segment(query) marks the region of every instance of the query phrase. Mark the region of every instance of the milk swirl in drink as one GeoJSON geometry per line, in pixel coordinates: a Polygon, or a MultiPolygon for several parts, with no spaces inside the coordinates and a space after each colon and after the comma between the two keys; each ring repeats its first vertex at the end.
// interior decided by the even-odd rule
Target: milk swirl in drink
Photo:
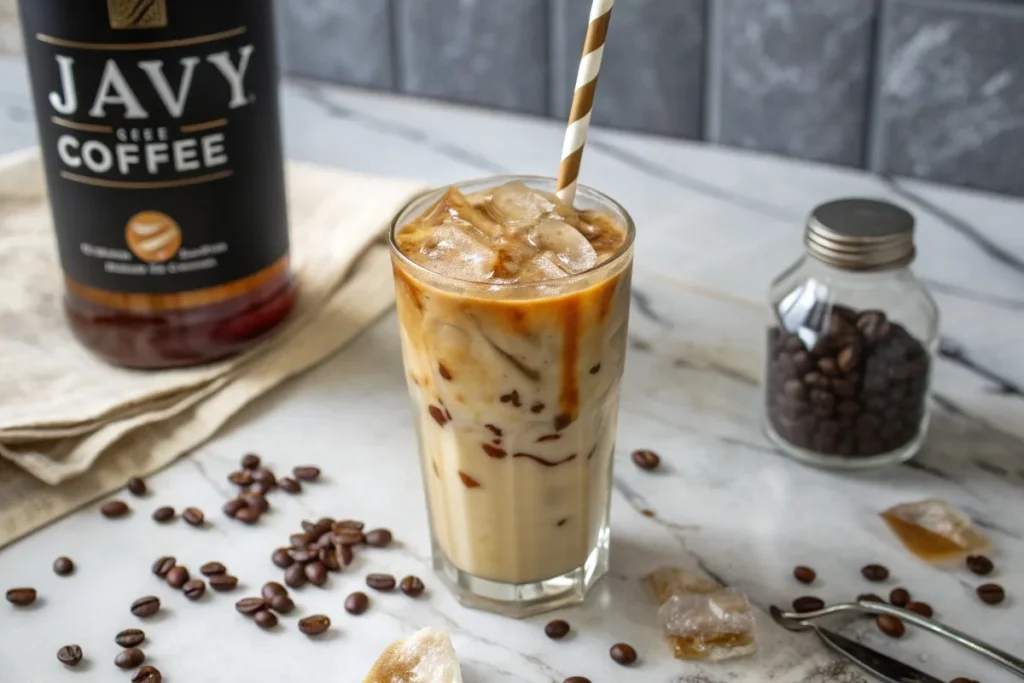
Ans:
{"type": "MultiPolygon", "coordinates": [[[[581,188],[579,204],[595,208],[577,211],[546,191],[553,183],[540,179],[508,179],[492,188],[477,182],[451,188],[416,201],[398,219],[392,236],[400,324],[406,372],[415,411],[437,566],[448,573],[464,601],[466,580],[479,579],[501,585],[538,584],[532,598],[550,608],[551,588],[543,583],[560,576],[570,595],[553,597],[559,603],[579,598],[604,571],[607,560],[607,520],[620,379],[623,369],[628,314],[632,232],[626,212],[605,197],[581,188]]],[[[489,596],[515,602],[531,593],[521,591],[489,596]]],[[[499,611],[521,613],[520,609],[498,607],[499,611]]]]}

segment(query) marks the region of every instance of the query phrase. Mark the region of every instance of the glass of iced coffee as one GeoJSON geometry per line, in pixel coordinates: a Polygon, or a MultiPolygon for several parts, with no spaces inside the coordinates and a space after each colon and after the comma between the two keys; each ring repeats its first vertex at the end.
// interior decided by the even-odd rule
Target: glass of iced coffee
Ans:
{"type": "Polygon", "coordinates": [[[580,600],[607,569],[609,536],[608,515],[620,385],[626,345],[634,230],[630,216],[618,203],[593,190],[579,186],[574,207],[563,203],[554,195],[554,179],[510,176],[466,182],[417,197],[396,218],[390,233],[405,370],[413,405],[430,520],[435,568],[464,604],[520,618],[580,600]]]}

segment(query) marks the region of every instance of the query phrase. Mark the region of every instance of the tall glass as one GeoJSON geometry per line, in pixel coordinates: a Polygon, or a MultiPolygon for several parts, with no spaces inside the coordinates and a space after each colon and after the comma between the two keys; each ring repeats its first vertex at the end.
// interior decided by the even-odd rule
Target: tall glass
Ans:
{"type": "MultiPolygon", "coordinates": [[[[633,220],[617,202],[582,185],[575,200],[578,210],[599,210],[620,222],[628,234],[621,250],[592,270],[562,279],[530,284],[477,283],[441,275],[412,262],[396,248],[395,235],[441,198],[444,188],[412,200],[395,219],[390,232],[404,364],[413,405],[430,520],[435,568],[463,604],[519,618],[583,600],[590,587],[608,570],[609,506],[620,386],[626,346],[634,233],[633,220]]],[[[536,189],[554,192],[554,179],[506,176],[465,182],[456,186],[466,195],[516,180],[536,189]]]]}

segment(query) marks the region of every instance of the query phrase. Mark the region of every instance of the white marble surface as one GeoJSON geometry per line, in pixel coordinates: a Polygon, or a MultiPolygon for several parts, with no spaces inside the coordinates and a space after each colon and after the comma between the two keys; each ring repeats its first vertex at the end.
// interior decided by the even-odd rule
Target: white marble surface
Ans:
{"type": "MultiPolygon", "coordinates": [[[[40,604],[24,611],[0,603],[0,683],[105,682],[129,678],[113,667],[115,632],[139,625],[127,608],[138,595],[155,594],[165,600],[165,613],[142,626],[151,636],[144,650],[171,683],[292,680],[299,673],[328,681],[358,681],[386,643],[425,624],[450,628],[467,683],[558,682],[573,674],[594,680],[708,683],[861,681],[860,673],[834,661],[809,635],[788,634],[760,616],[761,653],[729,664],[687,664],[671,660],[654,624],[655,609],[637,579],[665,562],[703,568],[726,583],[743,588],[761,608],[813,591],[828,601],[901,585],[935,606],[937,616],[1013,652],[1024,655],[1024,364],[1024,202],[652,137],[596,130],[586,156],[582,180],[615,196],[635,215],[638,230],[631,354],[625,378],[613,508],[613,569],[585,605],[561,613],[575,628],[572,638],[554,643],[543,636],[544,617],[518,622],[460,608],[429,572],[426,520],[394,318],[389,315],[325,365],[258,401],[212,442],[149,481],[152,492],[127,520],[106,521],[94,505],[0,552],[0,587],[31,584],[41,590],[40,604]],[[769,280],[800,251],[801,218],[819,200],[849,195],[890,196],[914,211],[919,221],[919,274],[931,285],[942,310],[947,348],[963,351],[938,361],[934,426],[923,454],[909,465],[864,476],[809,470],[774,453],[757,426],[763,293],[769,280]],[[336,621],[331,636],[314,642],[298,634],[291,617],[274,633],[261,632],[234,611],[232,602],[278,575],[268,556],[305,517],[352,516],[393,529],[400,543],[389,551],[366,551],[350,573],[335,576],[329,588],[298,591],[299,613],[325,612],[336,621]],[[986,527],[1009,599],[1002,607],[985,607],[972,594],[978,579],[961,570],[937,570],[907,555],[876,516],[892,503],[939,495],[968,510],[986,527]],[[275,511],[256,528],[241,527],[218,513],[231,490],[224,477],[246,451],[257,451],[280,472],[304,461],[322,465],[326,478],[301,497],[274,496],[275,511]],[[227,563],[246,587],[190,603],[149,574],[150,562],[166,552],[193,568],[214,559],[227,563]],[[371,611],[356,619],[342,610],[343,597],[374,570],[419,574],[429,587],[422,599],[374,595],[371,611]],[[178,523],[158,528],[148,517],[158,504],[201,506],[213,522],[203,531],[178,523]],[[653,475],[629,463],[629,451],[642,446],[662,453],[666,465],[653,475]],[[89,665],[64,672],[54,653],[67,642],[83,646],[89,665]],[[607,658],[608,647],[621,640],[639,650],[639,663],[626,671],[607,658]],[[883,562],[894,574],[884,587],[865,583],[858,569],[868,562],[883,562]],[[60,554],[72,555],[80,568],[71,578],[53,576],[49,564],[60,554]],[[808,590],[789,574],[799,562],[816,567],[820,582],[808,590]]],[[[441,183],[504,171],[551,173],[556,165],[562,128],[555,122],[292,82],[284,98],[288,152],[295,159],[441,183]]],[[[926,634],[911,633],[896,643],[861,621],[845,631],[944,680],[964,674],[985,682],[1012,680],[1011,675],[926,634]]],[[[0,60],[0,152],[32,144],[34,136],[21,63],[0,60]]]]}

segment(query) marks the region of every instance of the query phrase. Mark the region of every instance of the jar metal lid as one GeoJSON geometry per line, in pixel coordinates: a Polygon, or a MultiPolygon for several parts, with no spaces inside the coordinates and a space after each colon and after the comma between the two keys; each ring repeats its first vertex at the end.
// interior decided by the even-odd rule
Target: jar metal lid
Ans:
{"type": "Polygon", "coordinates": [[[879,200],[859,198],[849,198],[828,202],[815,208],[808,219],[804,240],[807,253],[818,260],[843,270],[866,271],[888,270],[905,266],[914,261],[915,251],[913,237],[915,221],[909,212],[893,204],[879,200]]]}

